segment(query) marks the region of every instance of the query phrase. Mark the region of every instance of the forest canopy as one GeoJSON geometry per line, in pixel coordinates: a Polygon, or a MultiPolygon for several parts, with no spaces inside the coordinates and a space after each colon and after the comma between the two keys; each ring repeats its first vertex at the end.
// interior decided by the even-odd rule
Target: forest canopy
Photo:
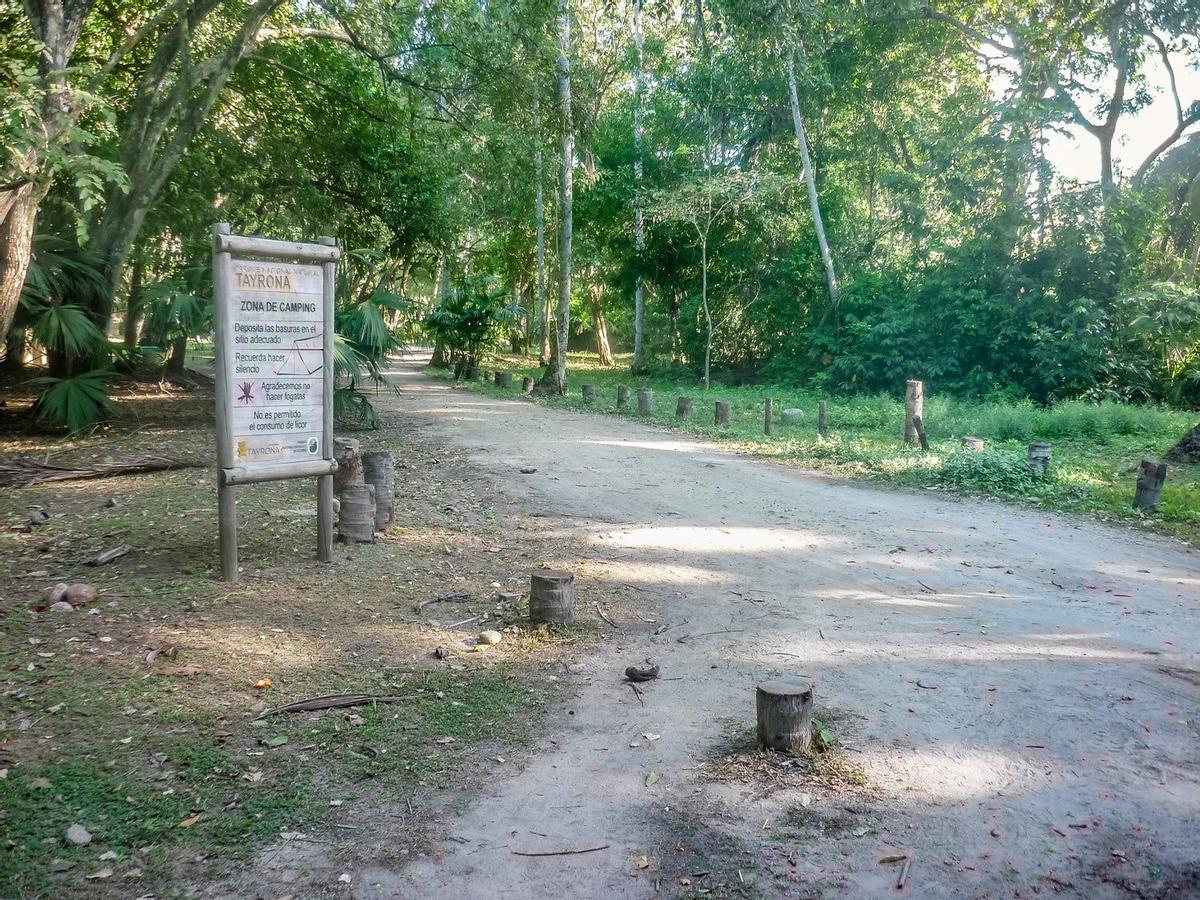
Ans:
{"type": "Polygon", "coordinates": [[[45,359],[48,418],[63,418],[70,398],[77,418],[102,415],[108,378],[149,366],[182,371],[189,343],[211,332],[210,228],[219,220],[241,233],[296,239],[332,234],[348,252],[337,291],[341,412],[370,419],[354,392],[406,340],[437,340],[437,362],[470,320],[472,356],[502,344],[541,355],[550,390],[565,390],[566,350],[631,351],[635,369],[678,367],[700,380],[793,382],[836,392],[897,391],[908,377],[963,396],[1112,399],[1200,406],[1200,8],[1188,0],[1052,0],[832,2],[803,1],[402,0],[390,4],[333,0],[177,0],[169,3],[32,0],[0,9],[0,69],[5,99],[0,128],[0,320],[11,370],[45,359]],[[1155,139],[1133,158],[1121,135],[1152,120],[1155,139]],[[1054,160],[1072,134],[1081,166],[1065,172],[1054,160]]]}

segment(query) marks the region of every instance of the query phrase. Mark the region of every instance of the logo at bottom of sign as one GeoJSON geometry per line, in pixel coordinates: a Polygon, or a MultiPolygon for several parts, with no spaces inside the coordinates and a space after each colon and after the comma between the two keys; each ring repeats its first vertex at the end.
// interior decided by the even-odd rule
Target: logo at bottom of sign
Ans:
{"type": "Polygon", "coordinates": [[[285,462],[291,459],[319,457],[321,452],[321,435],[290,435],[286,438],[262,436],[239,436],[235,442],[235,457],[241,463],[268,463],[285,462]]]}

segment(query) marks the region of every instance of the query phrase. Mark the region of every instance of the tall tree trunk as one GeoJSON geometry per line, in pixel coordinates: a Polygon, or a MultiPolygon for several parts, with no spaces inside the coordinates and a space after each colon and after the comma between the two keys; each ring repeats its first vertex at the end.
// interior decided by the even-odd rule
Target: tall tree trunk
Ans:
{"type": "MultiPolygon", "coordinates": [[[[437,274],[437,293],[439,306],[444,304],[450,293],[449,261],[444,253],[439,260],[437,274]]],[[[435,341],[433,352],[429,365],[436,368],[449,368],[444,343],[439,336],[435,341]]]]}
{"type": "Polygon", "coordinates": [[[676,289],[672,291],[672,297],[668,313],[672,364],[682,362],[682,352],[679,328],[679,320],[682,303],[682,296],[680,290],[676,289]]]}
{"type": "Polygon", "coordinates": [[[134,265],[131,276],[126,306],[126,313],[123,325],[123,338],[125,349],[130,352],[135,351],[138,343],[139,323],[143,307],[142,289],[144,273],[144,263],[139,259],[134,265]]]}
{"type": "Polygon", "coordinates": [[[544,164],[542,142],[540,100],[540,91],[535,87],[534,107],[535,127],[535,153],[534,157],[535,171],[536,267],[535,280],[535,301],[538,317],[540,344],[539,364],[547,367],[551,362],[550,331],[551,309],[546,290],[545,267],[545,210],[544,187],[544,164]]]}
{"type": "Polygon", "coordinates": [[[701,240],[702,258],[702,306],[706,321],[706,339],[703,384],[706,391],[710,388],[711,353],[713,340],[713,326],[711,313],[709,307],[707,292],[708,268],[707,245],[707,236],[701,240]]]}
{"type": "Polygon", "coordinates": [[[32,253],[32,244],[37,210],[48,189],[28,183],[0,193],[0,335],[8,333],[17,310],[32,253]]]}
{"type": "Polygon", "coordinates": [[[840,300],[838,283],[824,227],[806,133],[800,111],[794,60],[794,53],[788,53],[787,70],[791,109],[796,137],[802,159],[803,171],[820,252],[825,271],[828,291],[832,308],[836,311],[840,300]]]}
{"type": "Polygon", "coordinates": [[[25,365],[25,355],[27,344],[27,333],[25,328],[10,328],[5,338],[5,354],[3,364],[4,370],[11,373],[17,373],[23,370],[25,365]]]}
{"type": "Polygon", "coordinates": [[[600,365],[607,367],[613,365],[614,361],[609,338],[606,319],[603,308],[602,292],[598,285],[593,284],[590,291],[590,300],[593,319],[593,327],[596,347],[600,365]]]}
{"type": "Polygon", "coordinates": [[[255,0],[239,18],[240,23],[225,45],[209,58],[201,61],[192,60],[191,34],[220,4],[214,0],[192,4],[186,29],[182,26],[159,44],[129,105],[129,113],[123,129],[119,160],[129,183],[109,189],[101,218],[88,244],[101,260],[108,288],[91,296],[89,306],[102,331],[108,327],[129,252],[152,205],[156,201],[174,169],[207,120],[209,114],[239,62],[253,50],[264,21],[284,0],[255,0]]]}
{"type": "Polygon", "coordinates": [[[558,0],[558,51],[556,64],[561,123],[561,173],[559,189],[560,220],[559,253],[560,270],[554,369],[552,376],[552,389],[559,394],[566,394],[566,361],[569,337],[572,265],[574,131],[572,116],[570,70],[570,17],[569,0],[558,0]]]}
{"type": "Polygon", "coordinates": [[[643,176],[642,142],[643,138],[643,111],[642,107],[643,53],[642,0],[633,0],[633,22],[636,56],[634,83],[633,137],[634,143],[634,176],[635,186],[634,209],[635,283],[634,348],[632,372],[639,372],[645,368],[644,311],[645,302],[642,264],[645,242],[644,215],[641,192],[643,176]]]}

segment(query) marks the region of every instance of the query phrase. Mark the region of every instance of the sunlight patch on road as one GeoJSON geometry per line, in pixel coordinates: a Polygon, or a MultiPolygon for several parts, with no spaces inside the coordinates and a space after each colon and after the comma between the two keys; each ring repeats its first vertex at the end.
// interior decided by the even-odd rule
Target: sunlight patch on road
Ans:
{"type": "MultiPolygon", "coordinates": [[[[618,561],[593,561],[593,565],[612,566],[618,571],[620,580],[629,586],[657,593],[656,586],[702,585],[706,588],[736,583],[735,575],[717,569],[676,563],[655,563],[622,559],[618,561]]],[[[670,594],[665,589],[662,594],[670,594]]]]}
{"type": "Polygon", "coordinates": [[[966,801],[994,795],[997,790],[1013,791],[1032,778],[1042,780],[1045,776],[1035,772],[1027,763],[1018,757],[987,748],[972,747],[941,740],[935,745],[913,748],[889,747],[885,753],[867,744],[860,759],[870,783],[893,791],[905,797],[920,795],[942,802],[966,801]]]}
{"type": "Polygon", "coordinates": [[[675,452],[694,454],[711,452],[711,447],[694,441],[686,440],[647,440],[643,441],[627,440],[603,440],[598,439],[577,442],[583,444],[616,447],[624,449],[638,449],[654,451],[675,452]]]}
{"type": "Polygon", "coordinates": [[[654,549],[693,553],[713,552],[734,553],[758,553],[776,551],[805,551],[831,546],[840,541],[830,537],[805,531],[748,527],[700,526],[662,526],[638,528],[625,531],[603,533],[595,537],[596,541],[607,546],[625,549],[654,549]]]}

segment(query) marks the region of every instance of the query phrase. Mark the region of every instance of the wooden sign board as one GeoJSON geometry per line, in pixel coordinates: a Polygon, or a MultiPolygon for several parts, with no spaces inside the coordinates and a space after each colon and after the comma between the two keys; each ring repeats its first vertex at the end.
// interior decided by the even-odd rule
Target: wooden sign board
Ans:
{"type": "Polygon", "coordinates": [[[318,559],[332,561],[332,476],[337,467],[332,455],[333,343],[333,304],[335,265],[341,254],[330,237],[314,245],[231,235],[227,224],[214,225],[213,256],[219,480],[218,485],[222,571],[226,581],[238,580],[235,488],[238,484],[302,477],[318,478],[318,559]]]}

